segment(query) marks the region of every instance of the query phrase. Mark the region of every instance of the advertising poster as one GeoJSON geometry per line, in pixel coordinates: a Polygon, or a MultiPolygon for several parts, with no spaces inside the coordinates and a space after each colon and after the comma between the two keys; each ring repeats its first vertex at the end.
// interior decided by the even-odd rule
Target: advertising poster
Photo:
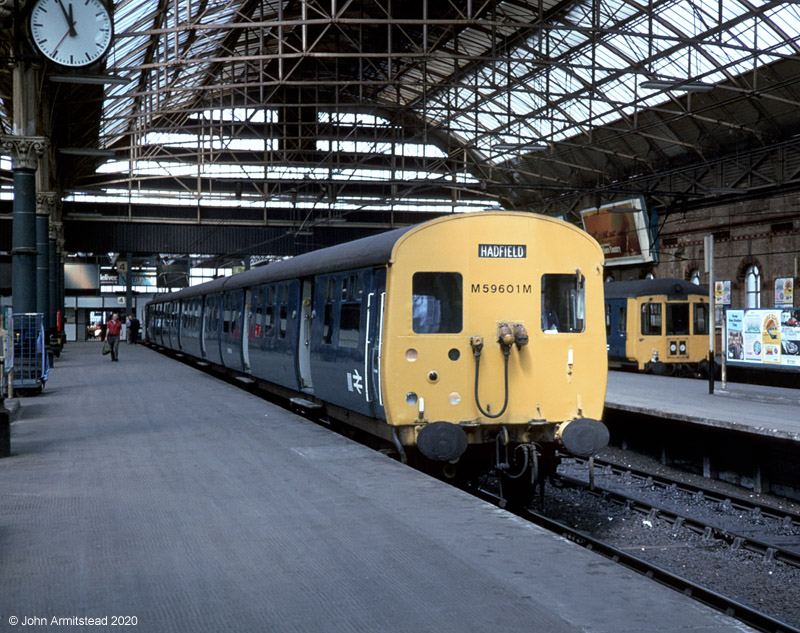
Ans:
{"type": "Polygon", "coordinates": [[[751,364],[773,367],[800,369],[800,309],[774,309],[732,310],[726,311],[726,321],[727,335],[723,342],[725,355],[729,362],[751,364]]]}
{"type": "Polygon", "coordinates": [[[743,323],[744,360],[749,361],[761,362],[762,358],[762,335],[761,326],[762,322],[761,315],[756,311],[746,311],[744,315],[743,323]]]}
{"type": "Polygon", "coordinates": [[[726,313],[727,348],[727,358],[731,360],[744,360],[743,312],[739,311],[730,311],[726,313]]]}
{"type": "Polygon", "coordinates": [[[781,313],[781,364],[796,367],[800,367],[800,309],[796,310],[783,310],[781,313]]]}
{"type": "Polygon", "coordinates": [[[780,317],[779,313],[772,311],[768,311],[762,315],[761,335],[762,341],[762,362],[772,364],[780,364],[781,350],[781,341],[780,317]]]}
{"type": "Polygon", "coordinates": [[[729,306],[731,302],[731,280],[724,280],[722,281],[715,281],[715,305],[722,305],[729,306]]]}
{"type": "Polygon", "coordinates": [[[774,303],[776,307],[793,307],[793,278],[779,278],[775,280],[775,286],[774,303]]]}

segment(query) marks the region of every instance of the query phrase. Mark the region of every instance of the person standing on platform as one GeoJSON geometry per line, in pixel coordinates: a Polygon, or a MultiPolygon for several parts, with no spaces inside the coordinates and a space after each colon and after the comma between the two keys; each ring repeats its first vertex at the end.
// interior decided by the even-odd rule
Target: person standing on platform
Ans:
{"type": "Polygon", "coordinates": [[[111,347],[111,360],[114,362],[118,362],[120,332],[121,334],[122,323],[119,319],[118,313],[114,312],[106,327],[106,340],[111,347]]]}
{"type": "Polygon", "coordinates": [[[139,320],[134,313],[129,323],[129,342],[132,344],[137,344],[138,340],[140,325],[139,320]]]}

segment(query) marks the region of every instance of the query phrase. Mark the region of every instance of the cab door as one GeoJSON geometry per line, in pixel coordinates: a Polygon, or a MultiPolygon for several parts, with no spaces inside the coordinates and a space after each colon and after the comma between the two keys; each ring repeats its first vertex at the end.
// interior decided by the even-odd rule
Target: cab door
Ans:
{"type": "Polygon", "coordinates": [[[608,312],[607,316],[608,322],[607,341],[609,358],[620,359],[626,359],[627,327],[627,299],[607,299],[606,302],[608,312]]]}
{"type": "Polygon", "coordinates": [[[297,341],[297,358],[300,389],[313,394],[313,382],[311,374],[311,341],[313,310],[313,278],[303,279],[301,290],[299,329],[297,341]]]}
{"type": "Polygon", "coordinates": [[[368,292],[366,296],[366,334],[365,349],[366,353],[365,362],[365,374],[368,378],[366,394],[367,401],[372,404],[372,416],[381,419],[385,419],[385,413],[383,403],[381,382],[382,338],[384,329],[385,311],[385,299],[386,269],[377,269],[371,276],[367,276],[366,283],[369,278],[368,292]]]}

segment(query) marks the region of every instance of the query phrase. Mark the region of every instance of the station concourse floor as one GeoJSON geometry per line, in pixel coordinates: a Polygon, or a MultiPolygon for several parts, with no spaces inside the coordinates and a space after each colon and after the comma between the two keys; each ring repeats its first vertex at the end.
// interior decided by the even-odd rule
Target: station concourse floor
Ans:
{"type": "Polygon", "coordinates": [[[69,343],[57,361],[43,395],[23,399],[21,414],[12,426],[11,457],[0,460],[0,631],[81,631],[120,630],[111,626],[47,625],[20,627],[24,619],[136,617],[137,625],[127,629],[146,632],[320,632],[555,633],[726,632],[752,629],[578,546],[217,379],[141,346],[121,345],[119,364],[101,356],[98,343],[69,343]]]}

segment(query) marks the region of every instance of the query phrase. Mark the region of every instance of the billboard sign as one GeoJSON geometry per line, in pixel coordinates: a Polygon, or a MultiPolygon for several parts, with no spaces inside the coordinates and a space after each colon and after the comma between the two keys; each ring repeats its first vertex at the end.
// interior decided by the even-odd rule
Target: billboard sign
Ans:
{"type": "Polygon", "coordinates": [[[726,328],[727,334],[724,341],[724,352],[729,363],[757,365],[773,368],[787,367],[800,368],[800,309],[782,309],[777,307],[769,309],[730,310],[726,311],[726,328]]]}

